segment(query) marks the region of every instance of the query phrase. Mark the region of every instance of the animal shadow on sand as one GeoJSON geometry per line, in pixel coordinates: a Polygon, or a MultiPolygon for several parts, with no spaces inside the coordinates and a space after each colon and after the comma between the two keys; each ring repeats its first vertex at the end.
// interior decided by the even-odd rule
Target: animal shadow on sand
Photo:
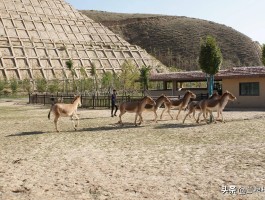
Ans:
{"type": "Polygon", "coordinates": [[[38,131],[33,131],[29,132],[25,132],[17,133],[5,136],[6,137],[22,136],[37,135],[46,133],[47,132],[38,131]]]}
{"type": "MultiPolygon", "coordinates": [[[[101,117],[103,116],[99,117],[87,117],[83,118],[83,117],[79,119],[80,121],[85,120],[98,119],[107,118],[111,118],[109,116],[101,117]]],[[[79,115],[81,114],[76,114],[79,115]]]]}
{"type": "Polygon", "coordinates": [[[143,125],[139,126],[134,126],[134,123],[124,123],[123,125],[117,124],[111,124],[107,126],[91,127],[80,129],[76,130],[79,132],[84,132],[89,131],[87,132],[100,131],[112,131],[124,129],[133,129],[144,128],[144,126],[143,125]]]}
{"type": "Polygon", "coordinates": [[[161,129],[174,128],[185,128],[196,127],[203,126],[203,124],[184,124],[174,123],[172,124],[164,124],[158,125],[155,127],[153,128],[157,129],[161,129]]]}

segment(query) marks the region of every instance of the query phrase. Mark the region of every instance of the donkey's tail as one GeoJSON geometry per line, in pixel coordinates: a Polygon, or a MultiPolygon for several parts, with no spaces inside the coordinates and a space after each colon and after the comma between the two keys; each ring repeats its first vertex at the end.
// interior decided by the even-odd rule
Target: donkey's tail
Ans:
{"type": "Polygon", "coordinates": [[[48,119],[50,119],[50,115],[53,108],[54,104],[52,104],[50,110],[48,114],[48,119]]]}

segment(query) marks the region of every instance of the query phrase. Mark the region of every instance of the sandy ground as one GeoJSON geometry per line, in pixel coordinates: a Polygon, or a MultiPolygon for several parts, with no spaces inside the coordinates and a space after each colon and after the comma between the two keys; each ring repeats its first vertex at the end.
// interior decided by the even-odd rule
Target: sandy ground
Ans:
{"type": "MultiPolygon", "coordinates": [[[[224,111],[225,123],[208,124],[204,123],[197,124],[189,117],[184,125],[181,121],[172,120],[166,115],[156,124],[152,121],[153,113],[144,113],[144,123],[138,127],[133,126],[134,114],[125,113],[124,118],[125,126],[117,125],[118,117],[110,118],[110,110],[101,110],[79,109],[80,125],[77,131],[73,131],[72,124],[68,118],[61,119],[59,125],[61,132],[55,133],[53,122],[47,118],[49,108],[41,105],[28,105],[23,101],[8,101],[1,99],[0,105],[0,199],[7,200],[56,200],[95,199],[136,200],[140,199],[161,200],[184,199],[190,200],[205,199],[265,199],[265,111],[224,111]]],[[[184,117],[183,111],[179,119],[184,117]]],[[[176,110],[171,112],[176,114],[176,110]]]]}

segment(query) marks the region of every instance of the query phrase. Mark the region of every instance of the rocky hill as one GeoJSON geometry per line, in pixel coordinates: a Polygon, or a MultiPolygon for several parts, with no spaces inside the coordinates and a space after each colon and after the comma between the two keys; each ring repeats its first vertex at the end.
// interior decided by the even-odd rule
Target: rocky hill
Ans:
{"type": "Polygon", "coordinates": [[[223,61],[222,69],[240,66],[256,66],[261,65],[261,48],[259,43],[251,40],[252,39],[228,26],[204,20],[192,18],[176,16],[151,15],[147,14],[129,14],[113,13],[89,10],[83,10],[82,13],[97,22],[99,22],[106,26],[112,31],[121,36],[130,43],[138,45],[145,49],[149,53],[153,55],[166,65],[175,68],[187,70],[194,70],[199,69],[198,62],[198,58],[201,38],[203,38],[207,35],[211,35],[215,37],[219,46],[221,49],[224,60],[223,61]]]}

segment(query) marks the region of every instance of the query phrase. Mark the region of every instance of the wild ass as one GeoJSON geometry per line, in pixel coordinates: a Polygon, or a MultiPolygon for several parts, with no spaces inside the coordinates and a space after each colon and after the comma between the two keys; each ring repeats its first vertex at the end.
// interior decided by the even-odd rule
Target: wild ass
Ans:
{"type": "Polygon", "coordinates": [[[185,94],[183,98],[178,100],[171,100],[170,103],[165,102],[165,107],[162,112],[160,116],[160,119],[162,119],[163,114],[167,109],[167,111],[170,116],[172,120],[173,118],[173,117],[170,113],[171,108],[178,108],[178,113],[176,117],[176,120],[178,120],[178,117],[181,111],[182,110],[186,108],[191,98],[195,99],[196,97],[196,95],[192,92],[188,90],[185,94]]]}
{"type": "Polygon", "coordinates": [[[201,114],[203,113],[204,120],[207,121],[206,116],[207,112],[211,112],[210,113],[212,116],[212,111],[217,111],[217,118],[214,119],[214,123],[219,117],[220,114],[222,118],[221,121],[224,122],[224,119],[222,113],[223,110],[227,104],[229,100],[232,101],[236,100],[236,97],[232,94],[230,92],[226,91],[226,92],[222,94],[222,96],[218,99],[210,99],[202,101],[199,104],[199,106],[201,110],[199,114],[197,119],[197,123],[199,123],[199,119],[201,114]]]}
{"type": "Polygon", "coordinates": [[[137,125],[137,123],[136,123],[138,115],[140,118],[139,125],[143,122],[142,115],[142,113],[145,109],[146,104],[156,105],[154,104],[156,104],[154,100],[150,97],[149,96],[145,96],[142,100],[134,102],[124,102],[119,105],[120,114],[119,115],[119,119],[120,119],[118,123],[120,123],[122,124],[121,116],[127,112],[132,113],[136,113],[135,117],[135,121],[134,123],[136,127],[137,125]]]}
{"type": "Polygon", "coordinates": [[[50,119],[50,117],[51,111],[54,115],[54,121],[55,127],[57,132],[59,132],[57,124],[59,117],[70,117],[73,123],[74,128],[76,131],[76,128],[79,124],[79,119],[76,112],[79,105],[80,107],[81,105],[81,97],[79,96],[75,96],[71,104],[57,103],[51,106],[48,116],[48,119],[50,119]],[[77,122],[77,124],[75,124],[74,120],[74,116],[76,118],[77,122]]]}
{"type": "MultiPolygon", "coordinates": [[[[193,113],[193,117],[195,121],[197,121],[195,117],[195,111],[201,111],[200,106],[199,108],[199,103],[206,100],[208,99],[203,99],[204,100],[196,101],[192,101],[188,104],[187,108],[188,112],[185,117],[184,116],[183,123],[184,123],[188,115],[189,117],[191,114],[192,113],[193,113]]],[[[209,99],[219,99],[221,96],[216,92],[208,98],[209,99]]],[[[208,115],[208,112],[207,113],[208,115]]]]}
{"type": "Polygon", "coordinates": [[[166,103],[170,103],[170,99],[166,96],[163,94],[155,100],[156,105],[155,103],[155,105],[146,104],[145,109],[147,111],[153,111],[155,116],[155,117],[154,121],[157,122],[157,111],[161,106],[162,104],[166,102],[166,103]]]}

